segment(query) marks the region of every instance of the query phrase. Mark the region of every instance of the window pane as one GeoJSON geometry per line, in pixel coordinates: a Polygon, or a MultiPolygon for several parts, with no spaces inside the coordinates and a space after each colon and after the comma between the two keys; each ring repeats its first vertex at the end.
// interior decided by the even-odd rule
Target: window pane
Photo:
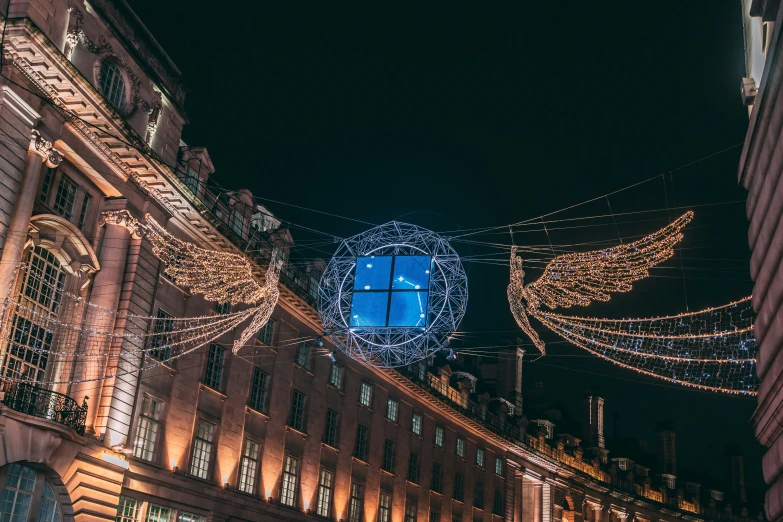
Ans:
{"type": "Polygon", "coordinates": [[[357,258],[354,287],[355,290],[389,290],[392,256],[370,256],[357,258]]]}
{"type": "Polygon", "coordinates": [[[117,514],[115,520],[117,522],[135,522],[137,517],[138,501],[135,499],[124,497],[120,497],[120,499],[117,510],[117,514]]]}
{"type": "Polygon", "coordinates": [[[431,256],[396,256],[394,260],[394,277],[392,283],[392,289],[401,289],[405,290],[420,289],[427,289],[429,284],[429,276],[431,265],[431,256]]]}
{"type": "Polygon", "coordinates": [[[388,292],[356,292],[353,296],[350,326],[385,326],[388,303],[388,292]]]}
{"type": "Polygon", "coordinates": [[[53,491],[47,480],[44,484],[37,520],[37,522],[60,522],[60,510],[53,491]]]}
{"type": "Polygon", "coordinates": [[[428,292],[424,291],[420,292],[392,292],[389,314],[388,326],[409,327],[425,326],[427,322],[427,306],[428,292]]]}
{"type": "Polygon", "coordinates": [[[207,479],[209,475],[213,436],[214,432],[214,425],[206,421],[199,419],[198,421],[196,435],[194,439],[193,451],[190,471],[192,475],[202,479],[207,479]]]}
{"type": "Polygon", "coordinates": [[[255,483],[258,464],[258,455],[259,447],[257,443],[246,438],[240,465],[239,490],[245,493],[251,494],[255,493],[255,483]]]}
{"type": "Polygon", "coordinates": [[[13,464],[8,468],[2,499],[2,518],[3,522],[26,522],[27,517],[32,498],[32,493],[34,489],[36,475],[34,470],[18,464],[13,464]]]}
{"type": "Polygon", "coordinates": [[[282,504],[290,507],[295,507],[298,483],[299,460],[290,456],[286,456],[284,464],[280,504],[282,504]]]}

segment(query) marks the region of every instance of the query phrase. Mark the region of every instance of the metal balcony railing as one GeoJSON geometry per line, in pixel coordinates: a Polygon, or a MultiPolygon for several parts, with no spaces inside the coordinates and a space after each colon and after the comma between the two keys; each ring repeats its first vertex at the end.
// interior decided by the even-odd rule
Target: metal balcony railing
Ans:
{"type": "Polygon", "coordinates": [[[7,407],[18,412],[54,421],[73,429],[80,435],[84,435],[87,410],[86,399],[81,406],[72,398],[66,395],[26,383],[17,382],[11,384],[6,388],[3,403],[7,407]]]}

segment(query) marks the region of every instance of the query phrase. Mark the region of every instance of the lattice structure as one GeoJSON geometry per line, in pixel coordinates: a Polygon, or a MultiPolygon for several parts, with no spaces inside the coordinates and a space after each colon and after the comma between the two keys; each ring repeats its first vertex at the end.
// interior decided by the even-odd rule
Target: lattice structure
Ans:
{"type": "Polygon", "coordinates": [[[753,329],[754,316],[751,297],[719,307],[691,313],[655,318],[617,320],[570,317],[539,310],[530,312],[546,326],[571,343],[622,366],[650,375],[677,383],[715,391],[755,395],[759,384],[755,369],[755,360],[758,348],[753,329]]]}
{"type": "Polygon", "coordinates": [[[405,366],[426,358],[444,347],[464,316],[468,297],[467,278],[458,255],[446,240],[431,231],[410,224],[390,222],[343,241],[330,261],[319,285],[318,307],[326,334],[348,355],[370,365],[389,368],[405,366]],[[372,268],[375,259],[375,270],[385,270],[386,262],[391,267],[388,272],[392,277],[388,282],[382,281],[377,297],[379,304],[388,293],[388,301],[371,310],[359,301],[363,299],[376,299],[358,295],[363,292],[368,295],[377,289],[371,284],[356,286],[362,280],[375,281],[368,270],[372,268]],[[418,267],[420,277],[426,281],[426,287],[409,280],[396,267],[418,267]],[[405,309],[418,306],[411,320],[396,318],[400,309],[405,309]],[[406,285],[410,286],[409,301],[398,297],[396,293],[406,291],[406,285]]]}

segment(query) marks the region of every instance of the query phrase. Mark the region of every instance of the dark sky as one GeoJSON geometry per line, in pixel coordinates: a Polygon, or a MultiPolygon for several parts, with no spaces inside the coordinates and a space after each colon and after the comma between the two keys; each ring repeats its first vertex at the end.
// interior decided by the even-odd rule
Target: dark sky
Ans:
{"type": "MultiPolygon", "coordinates": [[[[207,146],[217,169],[216,177],[227,187],[247,187],[260,197],[376,223],[398,218],[439,231],[501,225],[533,218],[622,188],[741,143],[749,121],[739,96],[744,67],[740,2],[736,0],[660,0],[656,2],[585,1],[486,3],[478,10],[453,3],[392,4],[387,11],[369,4],[262,2],[230,4],[128,0],[182,71],[190,91],[186,105],[192,122],[183,135],[188,144],[207,146]]],[[[743,190],[737,186],[738,147],[667,176],[549,218],[556,219],[615,214],[679,207],[695,208],[697,217],[688,228],[681,255],[611,303],[591,308],[588,314],[618,317],[678,313],[689,310],[721,304],[751,294],[743,190]]],[[[620,433],[652,440],[657,420],[673,420],[677,428],[680,465],[723,477],[723,447],[738,443],[746,455],[747,482],[761,487],[761,452],[748,423],[756,401],[688,390],[639,377],[562,345],[550,345],[551,356],[526,365],[526,381],[543,380],[549,393],[575,414],[584,389],[598,384],[606,397],[608,430],[614,411],[621,411],[620,433]]],[[[454,240],[469,272],[471,298],[462,330],[474,332],[474,346],[500,344],[518,334],[505,299],[508,267],[480,260],[506,258],[503,249],[454,240]]],[[[668,222],[668,212],[616,215],[617,227],[607,218],[548,224],[554,246],[597,241],[615,242],[652,232],[668,222]]],[[[343,237],[361,232],[367,226],[271,202],[267,207],[285,220],[343,237]]],[[[517,228],[516,241],[522,245],[548,245],[548,238],[537,226],[517,228]]],[[[474,241],[509,244],[507,229],[469,237],[474,241]]],[[[303,257],[328,256],[334,244],[300,252],[303,257]]],[[[292,229],[300,244],[323,238],[292,229]]]]}

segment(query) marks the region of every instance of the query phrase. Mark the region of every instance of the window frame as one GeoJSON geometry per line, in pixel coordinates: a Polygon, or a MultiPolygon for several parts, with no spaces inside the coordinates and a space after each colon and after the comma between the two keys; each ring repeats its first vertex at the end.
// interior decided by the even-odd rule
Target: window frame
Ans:
{"type": "Polygon", "coordinates": [[[356,481],[352,480],[350,487],[349,493],[348,522],[363,522],[364,516],[364,484],[356,481]]]}
{"type": "Polygon", "coordinates": [[[411,432],[418,436],[422,436],[423,430],[423,416],[417,412],[413,412],[411,422],[411,432]]]}
{"type": "Polygon", "coordinates": [[[281,481],[280,504],[286,506],[296,508],[296,504],[298,499],[300,475],[301,469],[301,459],[288,454],[286,454],[283,460],[283,469],[281,475],[281,481]]]}
{"type": "Polygon", "coordinates": [[[368,463],[368,456],[370,439],[369,430],[367,427],[357,423],[356,433],[353,456],[357,459],[368,463]]]}
{"type": "Polygon", "coordinates": [[[337,448],[339,441],[339,420],[340,416],[338,412],[329,408],[327,408],[324,432],[322,439],[322,441],[330,447],[337,448]],[[334,422],[330,422],[330,418],[334,418],[334,422]]]}
{"type": "Polygon", "coordinates": [[[265,414],[266,410],[266,406],[270,376],[258,367],[254,365],[250,392],[248,398],[248,406],[255,411],[265,414]],[[258,383],[259,379],[264,383],[258,383]]]}
{"type": "Polygon", "coordinates": [[[138,411],[135,427],[133,449],[133,457],[150,462],[155,462],[158,451],[158,440],[163,430],[161,428],[163,415],[166,403],[162,400],[145,391],[142,394],[142,399],[140,407],[138,411]],[[157,405],[157,410],[150,410],[145,407],[145,403],[149,403],[150,407],[157,405]],[[145,437],[142,439],[143,445],[139,445],[140,437],[145,437]],[[147,439],[147,435],[152,431],[152,437],[147,439]],[[151,445],[151,448],[147,448],[146,445],[151,445]]]}
{"type": "Polygon", "coordinates": [[[197,418],[191,444],[192,448],[190,454],[189,475],[202,480],[210,480],[212,469],[216,438],[217,424],[201,417],[197,418]],[[212,427],[209,434],[209,439],[199,436],[199,429],[203,423],[212,427]],[[196,467],[197,451],[203,451],[199,459],[201,463],[206,463],[206,469],[196,467]],[[209,450],[205,452],[203,450],[207,444],[209,450]],[[201,470],[205,476],[200,475],[201,470]]]}
{"type": "Polygon", "coordinates": [[[238,468],[237,488],[240,492],[251,495],[256,495],[258,486],[257,482],[257,478],[260,471],[260,443],[248,437],[244,437],[242,451],[238,468]],[[255,445],[255,456],[248,455],[248,449],[251,445],[255,445]]]}
{"type": "Polygon", "coordinates": [[[420,456],[418,453],[411,451],[409,454],[408,469],[406,475],[406,480],[414,484],[419,484],[420,480],[420,456]]]}
{"type": "Polygon", "coordinates": [[[385,439],[384,442],[383,454],[382,458],[381,469],[389,473],[395,474],[395,442],[390,439],[385,439]]]}
{"type": "Polygon", "coordinates": [[[110,58],[103,61],[100,71],[100,82],[99,89],[102,95],[111,106],[116,110],[121,113],[127,110],[128,100],[128,84],[126,76],[120,65],[116,60],[110,58]],[[109,85],[106,83],[115,78],[119,80],[109,85]],[[111,68],[112,75],[110,79],[107,74],[111,68]],[[118,84],[122,88],[116,87],[118,84]]]}
{"type": "Polygon", "coordinates": [[[202,383],[206,386],[222,394],[224,377],[225,365],[226,349],[217,343],[211,342],[207,351],[207,356],[205,362],[205,369],[202,383]]]}
{"type": "Polygon", "coordinates": [[[397,423],[399,416],[399,401],[396,399],[391,397],[387,397],[386,419],[391,421],[397,423]],[[390,412],[393,413],[393,416],[390,415],[390,412]]]}
{"type": "Polygon", "coordinates": [[[443,449],[445,442],[445,428],[440,425],[435,425],[434,438],[433,442],[437,446],[443,449]]]}
{"type": "Polygon", "coordinates": [[[334,494],[334,472],[323,468],[319,471],[316,501],[316,507],[315,514],[325,518],[329,518],[331,513],[332,505],[334,494]]]}
{"type": "Polygon", "coordinates": [[[306,425],[307,396],[298,390],[294,389],[291,396],[291,403],[289,411],[289,416],[287,426],[302,433],[305,433],[306,425]],[[301,404],[298,403],[297,399],[301,397],[301,404]],[[295,407],[296,409],[296,415],[295,412],[295,407]]]}

